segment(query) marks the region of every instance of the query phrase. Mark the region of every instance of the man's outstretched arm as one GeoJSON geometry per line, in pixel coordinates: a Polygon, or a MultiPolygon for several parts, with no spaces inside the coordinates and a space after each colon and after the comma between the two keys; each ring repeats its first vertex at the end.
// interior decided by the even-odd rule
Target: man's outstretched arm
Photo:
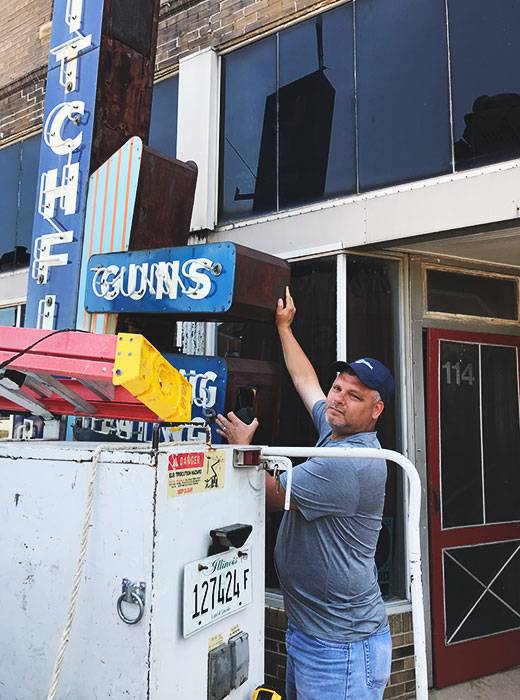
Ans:
{"type": "Polygon", "coordinates": [[[315,371],[300,345],[294,336],[291,327],[296,311],[295,305],[287,286],[286,288],[285,301],[278,299],[275,318],[284,356],[285,363],[294,385],[307,410],[311,413],[315,403],[326,398],[322,390],[315,371]]]}

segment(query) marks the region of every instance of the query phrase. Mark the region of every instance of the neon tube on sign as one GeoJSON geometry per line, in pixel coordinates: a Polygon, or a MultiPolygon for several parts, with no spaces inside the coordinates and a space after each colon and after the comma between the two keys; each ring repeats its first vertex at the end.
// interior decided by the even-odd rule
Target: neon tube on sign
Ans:
{"type": "Polygon", "coordinates": [[[182,263],[178,260],[153,263],[142,262],[138,264],[132,263],[127,266],[120,266],[113,264],[108,266],[91,268],[92,275],[92,291],[96,297],[111,301],[121,296],[129,298],[136,301],[141,299],[147,294],[159,301],[163,298],[176,299],[181,295],[197,300],[206,298],[212,290],[212,283],[209,275],[213,266],[212,261],[206,258],[188,259],[182,263]]]}
{"type": "MultiPolygon", "coordinates": [[[[43,139],[45,144],[54,154],[63,158],[64,162],[60,173],[57,167],[41,173],[37,201],[37,211],[53,230],[35,238],[33,246],[33,260],[31,274],[37,284],[47,284],[49,277],[50,268],[68,264],[69,257],[67,252],[53,253],[53,246],[70,243],[74,237],[74,230],[64,230],[55,218],[57,207],[67,217],[78,212],[79,162],[79,152],[83,141],[82,118],[85,113],[85,103],[82,99],[70,102],[65,101],[56,105],[48,114],[43,127],[43,139]],[[71,137],[65,136],[64,131],[69,125],[74,125],[76,133],[71,137]]],[[[92,35],[83,35],[80,30],[83,7],[83,0],[68,0],[66,7],[64,20],[69,29],[70,38],[65,42],[51,49],[50,53],[60,65],[60,84],[63,88],[65,97],[76,91],[78,86],[78,72],[82,53],[92,45],[92,35]]]]}

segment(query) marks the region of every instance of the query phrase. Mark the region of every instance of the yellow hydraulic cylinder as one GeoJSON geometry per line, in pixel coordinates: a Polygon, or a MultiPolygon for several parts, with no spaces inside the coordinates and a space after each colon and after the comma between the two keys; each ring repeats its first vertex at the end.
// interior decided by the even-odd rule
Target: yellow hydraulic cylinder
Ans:
{"type": "Polygon", "coordinates": [[[114,367],[113,384],[122,386],[143,403],[162,420],[174,422],[187,422],[191,420],[191,385],[159,352],[159,351],[140,334],[120,333],[117,336],[116,353],[114,367]]]}

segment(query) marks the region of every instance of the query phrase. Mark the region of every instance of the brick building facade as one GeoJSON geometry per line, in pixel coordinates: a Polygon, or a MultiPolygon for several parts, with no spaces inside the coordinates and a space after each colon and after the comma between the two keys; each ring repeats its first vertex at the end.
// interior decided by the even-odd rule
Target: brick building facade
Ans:
{"type": "MultiPolygon", "coordinates": [[[[303,0],[205,0],[201,2],[174,0],[162,3],[160,18],[156,66],[156,79],[161,79],[177,70],[180,58],[209,47],[223,51],[338,3],[303,0]]],[[[47,0],[20,3],[16,0],[6,0],[6,6],[0,26],[3,36],[10,36],[0,47],[0,148],[41,130],[43,113],[50,31],[51,2],[47,0]]],[[[395,647],[391,681],[384,697],[407,698],[414,696],[413,646],[411,646],[410,613],[399,613],[390,617],[395,647]]],[[[285,656],[283,638],[286,620],[283,610],[266,608],[266,679],[275,689],[282,690],[283,685],[285,656]]]]}
{"type": "MultiPolygon", "coordinates": [[[[337,2],[321,2],[277,0],[220,0],[205,0],[201,2],[176,0],[165,0],[161,5],[156,67],[156,78],[160,79],[177,70],[180,58],[209,47],[223,51],[312,13],[334,6],[337,2]]],[[[0,47],[0,147],[38,130],[41,126],[50,32],[51,0],[24,1],[22,5],[14,0],[6,0],[0,26],[3,37],[9,37],[0,47]]]]}
{"type": "MultiPolygon", "coordinates": [[[[399,93],[398,105],[409,105],[408,114],[419,114],[407,123],[404,110],[381,128],[376,151],[383,154],[388,142],[397,144],[388,158],[399,164],[408,146],[407,135],[416,129],[410,153],[437,137],[431,135],[441,119],[423,122],[444,98],[446,164],[429,168],[411,165],[411,172],[394,176],[389,165],[386,183],[359,188],[360,174],[356,173],[358,187],[283,211],[278,208],[246,220],[218,221],[217,204],[211,218],[197,226],[212,240],[230,240],[287,258],[314,294],[306,298],[309,307],[324,296],[317,278],[324,276],[338,310],[332,325],[339,330],[330,343],[339,358],[358,351],[357,329],[366,298],[380,294],[379,303],[368,309],[383,330],[391,314],[390,335],[395,342],[395,370],[402,389],[394,433],[400,433],[394,447],[410,455],[417,465],[429,505],[422,508],[422,547],[431,557],[423,566],[426,588],[427,630],[430,641],[430,666],[445,669],[436,677],[430,667],[430,683],[444,685],[468,678],[518,663],[506,655],[489,654],[484,645],[500,638],[503,649],[514,649],[507,636],[519,632],[507,619],[499,631],[490,628],[485,614],[478,621],[478,632],[455,637],[472,612],[471,601],[448,635],[442,610],[448,595],[459,589],[443,578],[457,555],[456,548],[487,554],[491,548],[519,541],[520,511],[489,522],[483,517],[472,541],[440,543],[444,525],[439,525],[440,457],[432,448],[449,425],[450,400],[441,406],[432,398],[447,363],[434,356],[441,346],[455,348],[465,343],[488,345],[502,335],[507,348],[517,347],[520,331],[517,290],[511,296],[511,313],[500,300],[495,304],[492,290],[482,301],[471,284],[459,294],[460,286],[477,279],[519,288],[518,170],[520,153],[516,75],[506,58],[496,58],[510,44],[501,37],[519,18],[491,9],[484,19],[473,6],[490,7],[480,0],[471,0],[471,23],[461,12],[468,0],[433,2],[394,2],[406,12],[449,8],[447,23],[438,28],[447,59],[440,67],[424,64],[416,83],[399,93]],[[438,99],[419,91],[430,75],[432,95],[437,83],[450,84],[438,99]],[[467,58],[466,32],[475,31],[477,49],[467,58]],[[478,141],[484,153],[478,154],[468,124],[481,128],[478,141]],[[475,82],[475,90],[461,97],[458,118],[456,92],[475,82]],[[493,134],[500,136],[498,152],[487,157],[493,134]],[[475,148],[474,156],[461,165],[461,150],[475,148]],[[482,98],[491,96],[488,113],[481,116],[482,98]],[[507,102],[507,128],[502,134],[503,100],[507,102]],[[464,70],[485,73],[482,88],[476,75],[465,75],[464,70]],[[384,319],[383,298],[393,307],[384,319]],[[496,23],[496,33],[482,38],[477,32],[491,32],[496,23]],[[412,101],[414,85],[420,94],[416,104],[412,101]],[[461,299],[478,299],[474,304],[461,305],[461,299]],[[438,328],[447,334],[438,342],[438,328]]],[[[211,47],[221,58],[254,41],[351,2],[296,0],[170,0],[161,3],[156,70],[157,83],[177,73],[183,60],[211,47]]],[[[50,32],[51,0],[4,0],[0,32],[0,150],[41,131],[50,32]]],[[[391,678],[385,698],[414,698],[413,637],[405,571],[401,504],[391,515],[397,524],[392,536],[401,568],[397,606],[388,605],[394,648],[391,678]]],[[[285,612],[274,604],[266,607],[266,679],[277,689],[283,688],[285,612]]],[[[374,123],[390,102],[389,93],[398,93],[406,79],[384,66],[380,72],[389,87],[385,94],[383,82],[365,94],[369,122],[374,123]]],[[[179,120],[185,150],[190,136],[186,125],[206,109],[202,98],[190,109],[184,101],[179,120]]],[[[376,55],[381,60],[387,42],[395,56],[399,51],[389,40],[410,28],[401,16],[399,27],[387,32],[384,20],[376,55]]],[[[391,3],[356,0],[358,6],[370,6],[372,17],[365,16],[369,44],[373,37],[371,19],[391,3]]],[[[403,74],[428,53],[411,41],[414,56],[403,56],[403,74]]],[[[466,388],[465,379],[449,374],[456,361],[448,358],[447,384],[466,388]]],[[[486,482],[480,474],[477,479],[462,476],[452,489],[461,494],[469,483],[486,482]]],[[[218,105],[202,125],[218,132],[218,105]]],[[[219,183],[217,164],[207,184],[214,197],[219,183]]],[[[508,598],[503,605],[516,610],[519,601],[508,598]]],[[[445,607],[457,617],[459,600],[445,607]]],[[[199,70],[205,79],[211,74],[209,63],[199,70]]],[[[390,486],[394,497],[400,499],[397,481],[390,486]]],[[[366,147],[359,136],[355,158],[366,147]]],[[[508,486],[501,497],[504,501],[516,490],[508,486]]],[[[330,350],[317,344],[316,358],[330,350]]],[[[471,454],[452,463],[468,464],[471,454]]],[[[368,50],[363,60],[376,62],[368,50]]],[[[189,148],[178,157],[189,158],[189,148]]],[[[485,412],[480,395],[480,416],[485,412]]],[[[356,110],[356,128],[361,120],[356,110]]],[[[483,455],[479,468],[485,470],[483,455]]]]}

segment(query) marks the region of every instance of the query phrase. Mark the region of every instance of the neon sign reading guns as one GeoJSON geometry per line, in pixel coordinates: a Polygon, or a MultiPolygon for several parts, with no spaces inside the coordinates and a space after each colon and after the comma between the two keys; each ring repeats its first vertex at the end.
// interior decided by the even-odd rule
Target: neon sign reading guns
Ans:
{"type": "Polygon", "coordinates": [[[213,267],[212,261],[206,258],[188,259],[181,264],[179,260],[172,261],[133,263],[126,266],[111,265],[91,268],[92,275],[92,290],[96,297],[110,301],[122,296],[138,301],[148,294],[158,300],[163,298],[176,299],[181,295],[197,300],[206,298],[212,290],[212,282],[208,275],[213,267]]]}

